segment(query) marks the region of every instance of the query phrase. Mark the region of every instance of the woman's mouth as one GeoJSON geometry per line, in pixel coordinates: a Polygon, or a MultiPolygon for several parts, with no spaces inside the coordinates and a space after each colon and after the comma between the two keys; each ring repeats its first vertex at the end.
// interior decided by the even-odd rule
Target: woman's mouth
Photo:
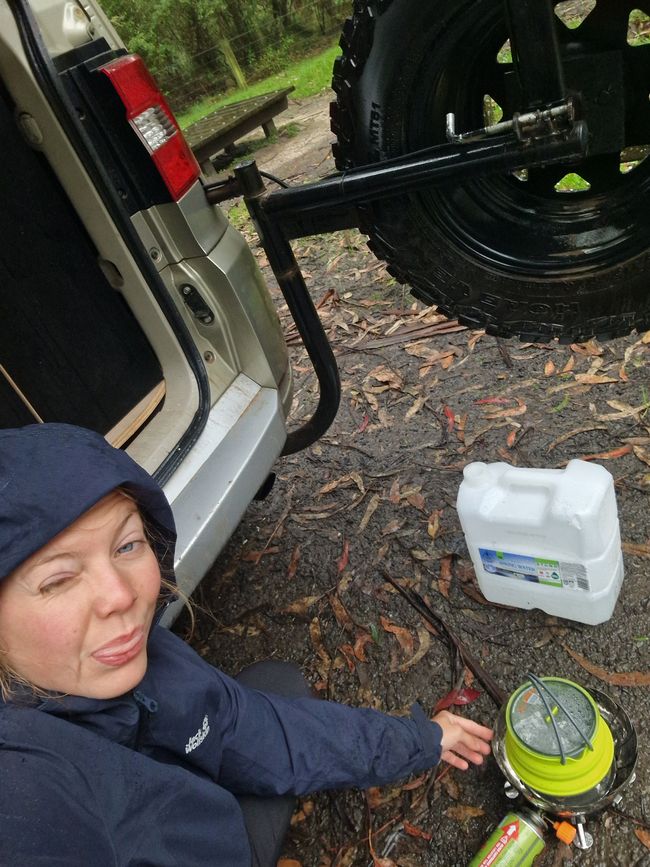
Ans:
{"type": "Polygon", "coordinates": [[[143,648],[146,637],[143,627],[137,627],[129,633],[124,634],[109,642],[93,653],[92,656],[95,660],[105,665],[116,667],[125,664],[137,656],[143,648]]]}

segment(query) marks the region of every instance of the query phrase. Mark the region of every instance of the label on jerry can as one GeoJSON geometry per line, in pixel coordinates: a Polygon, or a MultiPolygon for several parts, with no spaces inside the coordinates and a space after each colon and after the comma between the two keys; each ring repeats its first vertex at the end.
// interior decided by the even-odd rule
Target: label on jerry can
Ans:
{"type": "Polygon", "coordinates": [[[543,837],[543,822],[539,821],[539,827],[535,818],[512,812],[506,815],[470,862],[468,867],[531,867],[537,857],[545,848],[545,843],[543,837]]]}

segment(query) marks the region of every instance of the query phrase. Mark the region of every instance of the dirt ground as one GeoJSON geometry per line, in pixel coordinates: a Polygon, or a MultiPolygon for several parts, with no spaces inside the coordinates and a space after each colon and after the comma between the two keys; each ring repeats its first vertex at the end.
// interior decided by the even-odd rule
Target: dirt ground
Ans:
{"type": "MultiPolygon", "coordinates": [[[[277,461],[277,482],[268,498],[251,506],[230,543],[202,585],[197,601],[202,607],[192,644],[208,659],[232,674],[255,660],[272,657],[296,661],[322,697],[403,714],[416,699],[429,713],[454,685],[447,647],[427,630],[422,619],[387,581],[387,575],[418,591],[507,692],[521,684],[526,671],[565,677],[607,692],[628,710],[637,728],[640,746],[637,777],[618,813],[606,812],[589,823],[596,842],[588,853],[549,843],[540,866],[612,867],[650,864],[650,817],[645,815],[650,789],[650,759],[646,745],[650,729],[650,633],[648,624],[650,543],[650,398],[649,394],[650,332],[606,343],[534,345],[499,341],[446,320],[434,309],[415,303],[366,249],[363,237],[353,231],[299,241],[294,245],[339,362],[343,392],[339,414],[325,437],[307,451],[277,461]],[[477,588],[454,504],[465,464],[471,461],[506,461],[516,466],[561,467],[577,456],[605,465],[615,479],[627,575],[612,619],[597,627],[486,603],[477,588]]],[[[409,783],[377,791],[320,794],[302,801],[286,846],[284,867],[341,867],[355,865],[453,867],[465,865],[496,822],[510,809],[497,765],[491,758],[483,769],[461,773],[442,766],[409,783]]],[[[296,182],[331,172],[326,95],[293,106],[277,125],[291,124],[292,138],[280,132],[277,142],[255,152],[260,167],[296,182]]],[[[278,296],[278,306],[290,344],[295,378],[294,425],[310,414],[316,392],[315,377],[278,296]]],[[[467,675],[463,684],[481,691],[477,699],[457,711],[490,724],[497,710],[479,683],[467,675]]],[[[272,286],[272,278],[249,225],[242,225],[272,286]]]]}

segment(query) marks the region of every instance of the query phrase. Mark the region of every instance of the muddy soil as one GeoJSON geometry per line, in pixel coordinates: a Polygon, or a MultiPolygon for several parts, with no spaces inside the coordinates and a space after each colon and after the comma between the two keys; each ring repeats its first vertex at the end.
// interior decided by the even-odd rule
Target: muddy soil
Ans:
{"type": "MultiPolygon", "coordinates": [[[[339,362],[343,392],[340,411],[329,432],[309,450],[277,461],[277,482],[267,500],[252,504],[232,540],[203,583],[195,600],[202,606],[192,644],[210,661],[232,674],[258,659],[273,657],[296,661],[322,697],[400,714],[417,700],[430,712],[455,684],[447,647],[427,630],[422,619],[387,581],[387,575],[418,591],[505,690],[512,691],[528,671],[565,677],[606,692],[626,708],[636,725],[641,747],[636,780],[617,813],[609,811],[588,823],[596,842],[588,853],[550,842],[539,864],[612,867],[650,864],[650,826],[644,810],[650,794],[650,675],[648,608],[650,453],[650,332],[606,343],[529,345],[496,339],[460,326],[413,301],[366,249],[363,236],[350,231],[296,242],[296,250],[339,362]],[[499,608],[486,603],[476,586],[455,504],[464,465],[471,461],[506,461],[516,466],[560,467],[579,456],[605,465],[615,478],[627,573],[613,618],[602,626],[590,627],[535,611],[499,608]],[[615,685],[623,672],[631,672],[632,687],[615,685]]],[[[511,805],[503,796],[502,777],[492,758],[483,769],[462,773],[442,766],[419,779],[378,791],[319,794],[301,801],[284,856],[305,867],[384,865],[462,867],[511,805]]],[[[325,96],[293,107],[291,138],[280,132],[277,143],[256,152],[259,164],[269,171],[299,181],[332,171],[325,96]]],[[[289,340],[295,378],[294,426],[309,416],[316,396],[315,377],[277,292],[278,308],[289,340]]],[[[463,684],[480,690],[479,698],[457,711],[490,724],[497,710],[479,683],[466,673],[463,684]]],[[[273,280],[249,223],[240,222],[271,285],[273,280]]]]}

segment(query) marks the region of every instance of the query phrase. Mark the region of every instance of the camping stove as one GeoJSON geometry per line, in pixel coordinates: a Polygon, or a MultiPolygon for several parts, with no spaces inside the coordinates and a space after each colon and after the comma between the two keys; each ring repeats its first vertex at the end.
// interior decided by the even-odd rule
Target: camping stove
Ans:
{"type": "Polygon", "coordinates": [[[575,846],[587,850],[593,843],[593,836],[584,829],[587,818],[621,801],[623,792],[634,781],[637,756],[637,739],[634,727],[627,713],[610,697],[596,690],[587,691],[571,681],[552,677],[540,678],[528,673],[528,680],[514,692],[499,714],[494,727],[493,750],[497,763],[506,777],[505,792],[509,798],[523,797],[540,812],[571,822],[576,828],[575,846]]]}

